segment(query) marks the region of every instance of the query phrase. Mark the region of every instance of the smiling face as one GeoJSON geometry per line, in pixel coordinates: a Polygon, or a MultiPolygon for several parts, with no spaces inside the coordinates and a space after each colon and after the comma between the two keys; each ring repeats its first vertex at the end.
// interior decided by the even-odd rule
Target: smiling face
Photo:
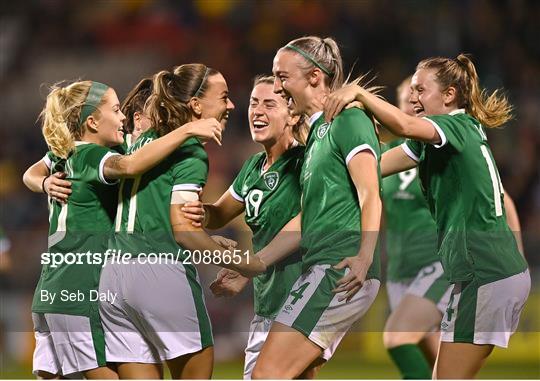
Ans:
{"type": "Polygon", "coordinates": [[[201,118],[216,118],[222,125],[224,128],[229,116],[229,112],[233,110],[235,106],[229,98],[228,95],[228,87],[225,78],[219,73],[207,77],[208,84],[207,88],[203,96],[199,100],[201,106],[201,118]]]}
{"type": "Polygon", "coordinates": [[[436,71],[433,69],[419,69],[414,74],[411,81],[411,91],[409,99],[412,105],[415,116],[420,117],[428,115],[436,115],[445,114],[455,109],[448,100],[436,79],[436,71]]]}
{"type": "Polygon", "coordinates": [[[114,89],[110,88],[105,92],[103,99],[105,101],[98,107],[99,113],[96,113],[95,124],[94,128],[97,132],[97,138],[102,144],[109,147],[121,144],[123,143],[124,139],[123,125],[126,118],[120,109],[120,103],[114,89]]]}
{"type": "Polygon", "coordinates": [[[310,97],[309,90],[310,86],[306,76],[302,69],[303,59],[300,55],[288,50],[279,50],[274,59],[272,69],[275,79],[273,91],[286,97],[289,104],[294,109],[295,113],[301,114],[306,112],[310,97]]]}
{"type": "Polygon", "coordinates": [[[260,83],[253,88],[250,98],[250,102],[248,110],[248,116],[251,135],[254,141],[265,146],[273,146],[289,129],[292,119],[289,115],[289,111],[286,100],[279,94],[273,92],[273,85],[266,83],[260,83]]]}

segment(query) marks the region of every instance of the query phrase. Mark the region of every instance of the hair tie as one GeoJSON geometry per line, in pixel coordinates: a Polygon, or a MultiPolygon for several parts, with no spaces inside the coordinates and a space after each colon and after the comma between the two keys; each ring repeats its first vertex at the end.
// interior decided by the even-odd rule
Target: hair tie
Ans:
{"type": "Polygon", "coordinates": [[[310,54],[298,47],[290,44],[288,44],[284,47],[291,49],[295,51],[301,55],[306,59],[316,66],[330,77],[334,74],[333,73],[323,65],[316,60],[310,54]]]}
{"type": "Polygon", "coordinates": [[[109,88],[109,86],[98,82],[92,81],[92,84],[83,104],[80,114],[79,121],[79,127],[81,127],[86,120],[98,107],[105,93],[109,88]]]}

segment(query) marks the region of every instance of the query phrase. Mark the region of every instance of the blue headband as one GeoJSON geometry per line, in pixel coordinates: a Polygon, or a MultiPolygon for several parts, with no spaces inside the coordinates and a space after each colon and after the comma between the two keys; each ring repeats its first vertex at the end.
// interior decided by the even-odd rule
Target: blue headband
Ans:
{"type": "Polygon", "coordinates": [[[98,82],[92,81],[92,84],[82,107],[79,119],[79,127],[83,125],[86,120],[98,107],[103,97],[105,92],[108,90],[109,86],[98,82]]]}

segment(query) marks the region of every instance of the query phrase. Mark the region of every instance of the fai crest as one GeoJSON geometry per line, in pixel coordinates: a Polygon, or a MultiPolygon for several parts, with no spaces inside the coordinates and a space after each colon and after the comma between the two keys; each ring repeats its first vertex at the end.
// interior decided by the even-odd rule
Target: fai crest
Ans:
{"type": "Polygon", "coordinates": [[[277,172],[269,172],[264,175],[264,179],[265,183],[270,190],[274,190],[278,184],[279,180],[279,176],[277,172]]]}
{"type": "Polygon", "coordinates": [[[328,123],[324,123],[320,125],[317,131],[317,136],[320,140],[321,139],[325,136],[328,131],[330,127],[330,124],[328,123]]]}

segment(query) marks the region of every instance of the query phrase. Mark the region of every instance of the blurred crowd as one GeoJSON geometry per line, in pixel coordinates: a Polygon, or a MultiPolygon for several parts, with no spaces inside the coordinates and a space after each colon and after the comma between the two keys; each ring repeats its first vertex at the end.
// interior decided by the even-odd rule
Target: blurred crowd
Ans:
{"type": "MultiPolygon", "coordinates": [[[[540,45],[538,41],[538,23],[540,19],[540,2],[520,0],[492,1],[485,0],[435,1],[345,0],[323,1],[295,0],[269,1],[200,0],[188,1],[162,0],[117,0],[107,1],[35,0],[28,2],[3,2],[0,17],[0,83],[3,93],[0,99],[1,130],[0,173],[0,223],[9,242],[9,262],[2,256],[0,283],[2,320],[10,320],[8,316],[24,316],[12,330],[29,330],[29,303],[40,269],[39,254],[45,250],[48,223],[45,196],[29,192],[21,182],[22,173],[31,164],[43,157],[46,150],[37,119],[49,85],[61,80],[83,78],[104,82],[114,87],[121,98],[143,77],[183,63],[202,62],[221,71],[228,81],[231,99],[237,105],[228,122],[223,147],[209,144],[210,176],[203,199],[213,201],[228,187],[245,159],[259,149],[250,139],[247,121],[247,106],[253,78],[256,74],[270,73],[274,54],[285,42],[303,35],[332,36],[340,43],[346,68],[354,75],[369,72],[375,84],[387,86],[382,94],[389,100],[395,100],[395,87],[412,72],[420,59],[437,55],[454,57],[461,52],[471,53],[483,85],[490,90],[502,87],[515,106],[515,119],[502,129],[490,131],[488,136],[499,168],[505,189],[515,200],[520,216],[529,263],[540,264],[537,253],[540,248],[540,125],[537,113],[540,102],[540,45]]],[[[250,295],[247,291],[235,303],[213,300],[208,304],[218,335],[235,320],[239,330],[246,330],[252,313],[250,295]]],[[[225,233],[247,241],[246,226],[238,219],[235,229],[228,229],[225,233]]],[[[216,268],[202,272],[203,282],[211,280],[216,268]]]]}

